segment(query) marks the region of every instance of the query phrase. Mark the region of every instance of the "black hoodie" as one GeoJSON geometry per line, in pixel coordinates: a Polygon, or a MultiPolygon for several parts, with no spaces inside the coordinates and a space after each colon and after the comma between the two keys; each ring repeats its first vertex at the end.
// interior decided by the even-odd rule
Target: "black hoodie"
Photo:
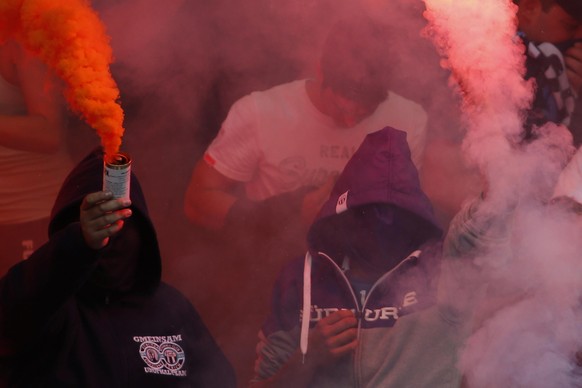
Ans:
{"type": "Polygon", "coordinates": [[[128,292],[113,292],[100,289],[90,281],[102,255],[107,252],[107,247],[97,251],[88,247],[83,240],[79,222],[79,207],[85,195],[101,190],[103,167],[103,154],[96,150],[81,161],[65,180],[54,206],[49,227],[50,240],[25,261],[13,267],[0,281],[0,370],[9,382],[7,386],[26,387],[222,387],[235,386],[233,370],[191,304],[176,290],[161,281],[161,260],[155,231],[149,218],[144,197],[136,177],[132,173],[131,182],[132,217],[138,222],[143,242],[137,270],[137,280],[128,292]]]}

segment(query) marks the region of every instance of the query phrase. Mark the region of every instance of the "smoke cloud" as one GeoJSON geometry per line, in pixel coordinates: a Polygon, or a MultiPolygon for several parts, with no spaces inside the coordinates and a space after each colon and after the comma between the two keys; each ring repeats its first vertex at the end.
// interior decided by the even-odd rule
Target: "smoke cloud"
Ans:
{"type": "Polygon", "coordinates": [[[493,0],[487,2],[426,0],[427,11],[425,15],[430,22],[429,34],[443,55],[443,64],[452,71],[454,82],[462,98],[463,121],[467,129],[463,144],[464,156],[477,167],[485,183],[486,198],[476,216],[486,216],[491,220],[489,246],[472,258],[470,280],[473,290],[463,290],[477,295],[473,332],[461,354],[460,365],[470,387],[513,386],[542,387],[575,387],[575,353],[580,347],[582,337],[579,281],[582,269],[579,258],[580,247],[580,219],[558,205],[549,205],[558,175],[574,152],[570,133],[565,128],[550,124],[537,130],[536,139],[529,144],[520,141],[525,111],[532,101],[533,85],[524,81],[524,48],[516,37],[516,7],[511,1],[493,0]]]}
{"type": "MultiPolygon", "coordinates": [[[[52,36],[30,35],[36,39],[30,48],[45,49],[48,62],[56,49],[72,50],[77,46],[69,39],[63,48],[57,45],[68,28],[82,28],[83,47],[89,47],[99,67],[92,75],[108,74],[106,67],[113,60],[110,68],[119,90],[123,112],[109,103],[104,109],[115,118],[98,125],[118,133],[124,119],[123,148],[133,157],[132,167],[141,181],[157,231],[164,260],[164,278],[184,292],[200,312],[207,325],[237,370],[241,384],[245,384],[252,372],[256,335],[269,306],[268,297],[281,260],[290,253],[281,242],[266,243],[246,257],[243,250],[230,249],[222,239],[190,224],[183,215],[183,197],[194,165],[217,132],[232,103],[245,94],[316,74],[319,53],[326,33],[335,21],[362,11],[392,27],[393,35],[385,42],[392,55],[389,71],[393,91],[422,105],[429,117],[426,157],[422,174],[423,184],[445,225],[467,195],[474,191],[476,174],[460,156],[460,142],[468,127],[464,148],[472,161],[490,175],[492,190],[507,188],[509,184],[525,177],[517,167],[519,163],[528,163],[536,177],[530,158],[532,151],[523,151],[522,158],[510,159],[514,174],[493,174],[496,168],[506,171],[511,151],[510,138],[517,133],[523,110],[531,100],[531,85],[521,82],[520,48],[497,43],[512,40],[511,7],[507,6],[502,17],[488,1],[467,20],[453,36],[489,37],[457,46],[455,55],[449,55],[447,68],[443,69],[433,44],[420,34],[427,22],[423,17],[424,5],[420,0],[302,0],[287,2],[276,0],[198,0],[93,0],[91,4],[107,30],[97,26],[93,32],[85,31],[87,23],[96,23],[95,15],[87,11],[79,24],[61,26],[38,8],[27,10],[27,21],[35,32],[44,27],[55,30],[52,36]],[[464,99],[463,108],[466,113],[461,124],[457,97],[447,85],[450,69],[460,81],[466,94],[486,101],[464,99]],[[482,14],[502,18],[497,27],[487,27],[491,21],[480,23],[482,14]],[[456,66],[456,57],[465,62],[460,71],[456,66]]],[[[97,144],[72,120],[70,135],[71,152],[77,160],[97,144]]],[[[0,3],[0,23],[11,33],[16,30],[14,11],[26,0],[7,0],[0,3]]],[[[97,100],[116,101],[118,93],[113,84],[103,79],[104,89],[90,87],[91,92],[100,90],[97,100]]],[[[446,19],[435,13],[431,20],[440,29],[446,19]]],[[[462,12],[472,2],[465,0],[456,2],[462,12]]],[[[100,113],[102,108],[78,104],[81,108],[100,113]]],[[[46,7],[60,2],[49,0],[34,2],[46,7]]],[[[86,94],[69,92],[70,98],[86,98],[86,94]]],[[[113,151],[120,143],[107,140],[108,148],[113,151]]],[[[296,236],[298,231],[289,230],[289,235],[296,236]]],[[[432,36],[438,36],[436,26],[432,36]]]]}
{"type": "MultiPolygon", "coordinates": [[[[100,18],[81,0],[7,0],[0,2],[0,40],[16,36],[54,68],[67,83],[69,103],[98,131],[109,154],[119,148],[121,137],[146,194],[164,258],[164,278],[182,290],[194,304],[237,370],[242,385],[251,375],[257,331],[268,308],[268,295],[279,266],[273,258],[288,255],[281,243],[266,243],[250,257],[228,248],[222,239],[188,223],[182,211],[183,197],[193,166],[217,132],[231,104],[247,93],[315,74],[320,47],[329,28],[335,21],[363,11],[392,27],[393,36],[385,42],[392,54],[390,72],[393,91],[422,105],[429,116],[429,130],[422,182],[445,225],[464,199],[479,190],[479,177],[484,177],[489,189],[483,213],[502,215],[496,229],[506,237],[489,251],[480,253],[473,262],[478,271],[473,283],[488,292],[480,295],[473,333],[461,355],[460,366],[471,387],[510,386],[547,387],[572,387],[573,353],[581,347],[581,337],[578,280],[581,274],[579,229],[581,220],[557,206],[548,206],[557,176],[572,152],[570,135],[564,128],[551,125],[537,130],[537,140],[527,145],[518,142],[525,112],[532,100],[533,84],[524,81],[523,47],[516,39],[515,5],[508,0],[389,0],[300,0],[286,3],[279,0],[189,0],[93,0],[91,4],[100,18]],[[58,7],[69,12],[74,3],[82,8],[68,24],[47,10],[58,7]],[[80,75],[73,69],[91,69],[80,75]],[[119,94],[123,111],[116,103],[119,94]],[[109,64],[115,80],[109,78],[109,64]]],[[[84,133],[75,127],[72,153],[78,158],[95,145],[93,139],[81,139],[84,133]]]]}
{"type": "MultiPolygon", "coordinates": [[[[157,228],[164,261],[164,278],[184,292],[200,312],[208,327],[235,367],[241,384],[245,384],[252,373],[257,333],[268,310],[270,290],[282,263],[294,251],[282,241],[265,241],[263,236],[251,237],[235,250],[219,237],[190,224],[183,214],[183,198],[194,164],[217,133],[231,105],[239,98],[255,90],[263,90],[279,84],[316,75],[321,46],[328,30],[338,20],[363,11],[392,27],[393,34],[385,43],[392,54],[390,72],[393,91],[422,105],[428,113],[429,127],[427,150],[435,158],[424,163],[425,186],[444,221],[454,213],[472,184],[458,154],[460,135],[456,100],[447,85],[447,71],[439,66],[439,57],[432,43],[420,34],[426,23],[422,15],[424,5],[418,0],[379,1],[375,0],[306,0],[283,2],[275,0],[216,1],[93,0],[92,4],[107,27],[115,60],[111,69],[121,91],[121,101],[125,114],[124,148],[133,158],[132,168],[138,175],[147,197],[152,217],[157,228]]],[[[287,238],[296,240],[301,234],[296,230],[287,230],[287,238]]]]}
{"type": "Polygon", "coordinates": [[[119,150],[124,130],[123,125],[123,111],[118,103],[119,91],[109,69],[112,59],[112,52],[104,26],[99,18],[87,2],[80,0],[22,0],[5,2],[0,10],[2,14],[2,20],[7,22],[1,24],[3,30],[0,35],[4,39],[11,38],[16,40],[41,58],[66,84],[65,96],[71,108],[80,114],[97,132],[107,154],[112,155],[119,150]]]}

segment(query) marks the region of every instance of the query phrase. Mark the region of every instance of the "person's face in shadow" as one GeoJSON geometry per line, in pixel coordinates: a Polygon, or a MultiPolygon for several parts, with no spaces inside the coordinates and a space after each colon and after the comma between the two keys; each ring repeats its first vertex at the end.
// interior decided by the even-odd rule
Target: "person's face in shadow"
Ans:
{"type": "Polygon", "coordinates": [[[99,260],[98,265],[93,275],[91,280],[93,284],[101,288],[114,291],[128,291],[135,283],[138,265],[143,239],[141,230],[136,219],[137,214],[125,220],[123,227],[120,232],[110,238],[109,244],[104,248],[103,255],[99,260]]]}
{"type": "Polygon", "coordinates": [[[394,206],[384,205],[366,205],[350,210],[347,222],[350,228],[350,232],[345,234],[348,248],[347,254],[350,258],[350,266],[354,274],[362,280],[375,280],[384,273],[395,267],[422,243],[426,234],[426,225],[419,217],[407,211],[394,206]]]}
{"type": "Polygon", "coordinates": [[[580,28],[580,23],[566,12],[564,9],[557,4],[553,4],[545,10],[540,0],[520,0],[518,14],[519,29],[526,34],[528,39],[537,43],[545,42],[554,43],[558,43],[567,41],[576,37],[576,35],[580,28]]]}

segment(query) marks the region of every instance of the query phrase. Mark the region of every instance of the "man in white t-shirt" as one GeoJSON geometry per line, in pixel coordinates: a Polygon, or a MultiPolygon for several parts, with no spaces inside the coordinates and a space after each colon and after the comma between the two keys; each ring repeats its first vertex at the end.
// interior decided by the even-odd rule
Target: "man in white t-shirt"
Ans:
{"type": "Polygon", "coordinates": [[[192,222],[212,230],[219,230],[232,223],[248,226],[249,221],[293,218],[308,226],[328,195],[335,178],[341,171],[366,134],[390,126],[406,131],[415,164],[420,167],[426,132],[426,113],[419,105],[388,91],[387,80],[390,62],[389,53],[390,40],[385,28],[367,18],[338,22],[330,32],[323,48],[318,74],[315,78],[291,82],[245,96],[233,105],[217,136],[195,167],[185,198],[185,213],[192,222]]]}
{"type": "Polygon", "coordinates": [[[204,239],[202,246],[197,248],[197,270],[205,274],[194,279],[197,289],[213,297],[206,299],[200,296],[196,303],[235,369],[240,382],[245,383],[252,377],[252,366],[255,357],[256,331],[269,310],[269,294],[261,291],[272,286],[283,264],[290,258],[305,252],[305,233],[316,213],[329,195],[335,180],[368,133],[390,126],[407,132],[414,160],[419,165],[424,144],[427,116],[420,106],[392,93],[387,93],[391,59],[389,51],[394,38],[387,34],[385,28],[369,20],[355,18],[335,24],[325,42],[319,64],[319,71],[316,78],[291,82],[245,96],[233,105],[219,133],[195,167],[185,200],[185,212],[193,224],[219,233],[199,233],[192,238],[204,239]]]}

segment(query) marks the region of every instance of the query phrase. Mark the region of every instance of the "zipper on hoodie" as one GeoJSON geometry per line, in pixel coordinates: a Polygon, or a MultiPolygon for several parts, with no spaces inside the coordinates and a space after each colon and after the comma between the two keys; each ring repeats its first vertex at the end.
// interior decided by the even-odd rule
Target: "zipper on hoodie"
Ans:
{"type": "MultiPolygon", "coordinates": [[[[357,330],[356,338],[359,339],[361,327],[362,311],[364,311],[360,309],[357,297],[349,280],[343,271],[339,266],[333,259],[323,252],[318,252],[318,256],[319,255],[327,259],[337,271],[340,275],[348,289],[352,297],[353,302],[355,307],[356,314],[355,315],[358,323],[357,330]]],[[[357,373],[355,358],[356,359],[357,348],[356,352],[353,357],[354,363],[353,367],[354,371],[354,385],[356,388],[360,386],[359,377],[357,373]]]]}
{"type": "Polygon", "coordinates": [[[349,289],[355,306],[356,314],[356,318],[358,323],[357,328],[357,336],[358,344],[353,356],[354,364],[354,384],[356,388],[361,387],[361,346],[359,341],[362,328],[362,324],[365,314],[365,308],[370,297],[379,284],[383,282],[398,269],[410,261],[419,257],[421,253],[421,250],[416,250],[410,254],[396,266],[381,276],[371,287],[360,310],[357,297],[349,280],[337,263],[330,257],[326,254],[322,252],[318,252],[319,255],[325,257],[339,273],[349,289]]]}

